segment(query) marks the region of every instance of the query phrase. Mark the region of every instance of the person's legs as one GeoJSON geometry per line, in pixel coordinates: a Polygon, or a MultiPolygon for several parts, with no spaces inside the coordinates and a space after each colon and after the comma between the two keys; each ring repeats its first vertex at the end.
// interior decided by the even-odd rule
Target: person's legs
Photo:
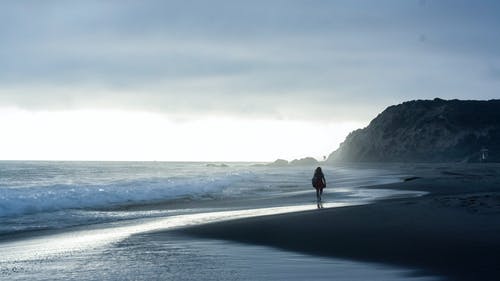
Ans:
{"type": "Polygon", "coordinates": [[[319,209],[323,208],[321,196],[322,194],[322,188],[316,188],[317,204],[317,208],[319,209]]]}

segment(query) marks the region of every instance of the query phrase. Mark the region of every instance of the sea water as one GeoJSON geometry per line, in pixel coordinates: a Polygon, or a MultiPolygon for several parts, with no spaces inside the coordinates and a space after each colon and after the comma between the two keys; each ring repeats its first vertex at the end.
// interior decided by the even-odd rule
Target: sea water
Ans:
{"type": "MultiPolygon", "coordinates": [[[[333,276],[340,280],[358,280],[379,275],[381,280],[400,280],[401,269],[379,268],[359,263],[290,253],[261,247],[166,235],[156,236],[148,233],[189,225],[223,220],[304,210],[315,208],[315,193],[310,184],[314,167],[306,166],[273,167],[257,163],[224,163],[120,162],[44,162],[2,161],[0,167],[0,279],[19,280],[31,279],[40,280],[140,280],[200,280],[262,280],[268,277],[274,280],[300,280],[308,276],[314,279],[329,279],[333,276]],[[314,272],[304,275],[296,269],[302,267],[314,268],[314,272]],[[259,263],[261,269],[252,268],[259,263]],[[221,266],[213,265],[215,259],[221,266]]],[[[410,196],[409,192],[367,189],[362,187],[401,181],[408,175],[394,170],[353,167],[323,166],[328,185],[324,195],[327,207],[366,203],[378,198],[397,195],[410,196]]]]}
{"type": "MultiPolygon", "coordinates": [[[[314,167],[303,166],[273,167],[262,165],[258,163],[200,163],[146,162],[44,162],[0,161],[0,235],[15,232],[55,229],[114,221],[167,215],[178,210],[173,207],[146,212],[115,211],[124,206],[138,204],[146,205],[152,203],[180,200],[195,202],[204,202],[213,200],[253,198],[255,203],[260,199],[277,198],[272,200],[276,205],[282,205],[286,202],[285,198],[303,194],[313,200],[314,194],[310,181],[314,167]]],[[[381,195],[383,191],[365,190],[362,186],[400,181],[404,175],[393,171],[376,169],[360,169],[325,166],[324,170],[328,184],[326,192],[330,192],[337,202],[368,200],[381,195]]]]}

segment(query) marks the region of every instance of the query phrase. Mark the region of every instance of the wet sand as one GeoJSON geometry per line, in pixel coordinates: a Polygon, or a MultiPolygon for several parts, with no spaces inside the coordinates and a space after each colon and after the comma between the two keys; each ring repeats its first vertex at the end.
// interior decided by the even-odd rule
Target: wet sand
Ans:
{"type": "MultiPolygon", "coordinates": [[[[227,221],[182,228],[175,232],[193,236],[220,239],[267,246],[309,254],[393,265],[414,269],[416,275],[436,275],[448,280],[498,280],[500,273],[500,172],[499,165],[462,165],[449,167],[445,166],[429,169],[424,166],[414,168],[411,180],[401,183],[370,187],[376,188],[425,191],[430,193],[422,197],[389,199],[366,205],[324,209],[227,221]]],[[[326,199],[334,202],[334,197],[326,199]]]]}

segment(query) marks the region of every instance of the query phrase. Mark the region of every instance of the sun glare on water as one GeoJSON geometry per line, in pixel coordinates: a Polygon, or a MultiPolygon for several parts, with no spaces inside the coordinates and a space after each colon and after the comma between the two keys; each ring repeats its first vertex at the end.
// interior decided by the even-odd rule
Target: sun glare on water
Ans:
{"type": "MultiPolygon", "coordinates": [[[[59,254],[76,252],[104,246],[104,245],[120,241],[132,235],[140,233],[159,231],[190,225],[195,225],[219,221],[276,214],[302,211],[315,209],[315,204],[307,205],[288,206],[243,210],[222,211],[182,215],[150,220],[139,220],[135,223],[116,227],[108,227],[84,230],[78,230],[53,234],[45,236],[37,236],[26,239],[16,240],[1,244],[0,249],[3,254],[1,262],[41,259],[52,257],[59,254]]],[[[347,203],[327,203],[324,207],[337,207],[351,205],[347,203]]]]}

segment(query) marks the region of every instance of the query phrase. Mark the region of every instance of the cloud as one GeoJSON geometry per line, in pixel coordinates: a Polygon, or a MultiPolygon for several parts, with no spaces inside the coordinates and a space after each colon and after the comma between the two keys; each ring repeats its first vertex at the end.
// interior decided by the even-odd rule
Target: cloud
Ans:
{"type": "Polygon", "coordinates": [[[13,106],[37,110],[52,110],[90,108],[112,108],[159,112],[181,115],[241,115],[259,118],[368,120],[387,105],[411,99],[440,97],[447,98],[494,98],[498,92],[498,80],[491,73],[500,67],[500,39],[496,34],[500,21],[498,14],[500,5],[493,1],[474,3],[466,1],[314,1],[163,1],[87,1],[81,2],[49,1],[11,1],[4,4],[0,13],[0,106],[13,106]]]}

